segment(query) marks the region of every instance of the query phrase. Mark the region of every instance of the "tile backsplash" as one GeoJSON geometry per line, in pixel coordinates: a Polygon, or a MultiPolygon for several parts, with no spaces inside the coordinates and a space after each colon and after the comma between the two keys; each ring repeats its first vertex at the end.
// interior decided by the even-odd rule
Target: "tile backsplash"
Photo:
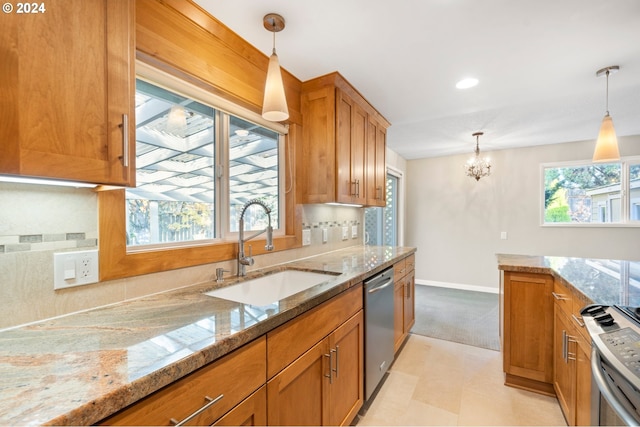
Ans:
{"type": "MultiPolygon", "coordinates": [[[[92,189],[44,186],[40,185],[0,183],[0,246],[0,298],[9,302],[0,318],[0,328],[5,328],[123,301],[129,299],[212,280],[216,267],[222,267],[235,273],[235,260],[215,262],[205,265],[98,283],[90,285],[58,290],[53,290],[53,254],[57,252],[96,248],[98,240],[97,197],[92,189]]],[[[311,245],[292,250],[275,252],[255,257],[256,263],[249,271],[362,243],[363,209],[359,208],[319,205],[304,205],[302,215],[303,228],[311,228],[311,245]],[[341,227],[354,225],[358,227],[358,238],[342,240],[341,227]],[[322,228],[328,228],[328,242],[322,243],[322,228]]]]}

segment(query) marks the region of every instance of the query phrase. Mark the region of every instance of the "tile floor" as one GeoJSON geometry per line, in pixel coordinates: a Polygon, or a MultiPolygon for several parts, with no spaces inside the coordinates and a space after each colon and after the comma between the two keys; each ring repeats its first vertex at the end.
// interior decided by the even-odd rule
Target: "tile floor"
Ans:
{"type": "Polygon", "coordinates": [[[390,373],[367,412],[358,421],[357,426],[462,425],[510,425],[567,426],[556,399],[509,387],[503,385],[502,361],[500,352],[411,334],[391,368],[390,373]]]}

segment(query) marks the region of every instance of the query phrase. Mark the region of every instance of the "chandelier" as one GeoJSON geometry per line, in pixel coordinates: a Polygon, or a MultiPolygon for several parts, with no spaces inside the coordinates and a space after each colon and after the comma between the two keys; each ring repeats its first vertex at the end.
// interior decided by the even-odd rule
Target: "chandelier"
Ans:
{"type": "Polygon", "coordinates": [[[480,158],[479,141],[479,136],[483,135],[483,132],[476,132],[471,135],[476,137],[476,143],[475,156],[469,159],[465,166],[466,175],[475,178],[477,182],[483,177],[490,175],[491,166],[489,158],[480,158]]]}

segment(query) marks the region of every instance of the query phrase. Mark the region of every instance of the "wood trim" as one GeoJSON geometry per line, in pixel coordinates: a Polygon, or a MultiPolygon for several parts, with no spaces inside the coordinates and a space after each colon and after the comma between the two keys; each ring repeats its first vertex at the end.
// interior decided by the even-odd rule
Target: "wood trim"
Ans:
{"type": "Polygon", "coordinates": [[[507,373],[505,376],[505,380],[504,384],[507,386],[535,392],[549,396],[556,397],[556,395],[552,384],[521,377],[520,376],[512,375],[507,373]]]}

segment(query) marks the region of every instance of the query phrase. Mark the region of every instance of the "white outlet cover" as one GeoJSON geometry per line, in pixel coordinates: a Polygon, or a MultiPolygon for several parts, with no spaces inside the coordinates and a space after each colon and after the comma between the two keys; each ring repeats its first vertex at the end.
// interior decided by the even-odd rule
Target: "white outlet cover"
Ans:
{"type": "Polygon", "coordinates": [[[347,240],[349,237],[349,233],[348,226],[343,226],[342,229],[342,240],[347,240]]]}
{"type": "Polygon", "coordinates": [[[353,239],[357,238],[358,234],[358,226],[356,225],[352,225],[352,227],[351,238],[353,239]]]}
{"type": "Polygon", "coordinates": [[[66,252],[54,253],[54,289],[60,289],[95,283],[99,282],[99,263],[98,250],[88,250],[86,251],[66,252]]]}
{"type": "Polygon", "coordinates": [[[327,228],[323,228],[322,231],[322,243],[327,243],[328,239],[328,230],[327,228]]]}
{"type": "Polygon", "coordinates": [[[302,245],[305,246],[306,246],[310,245],[311,241],[311,230],[309,229],[303,229],[302,232],[302,245]]]}

